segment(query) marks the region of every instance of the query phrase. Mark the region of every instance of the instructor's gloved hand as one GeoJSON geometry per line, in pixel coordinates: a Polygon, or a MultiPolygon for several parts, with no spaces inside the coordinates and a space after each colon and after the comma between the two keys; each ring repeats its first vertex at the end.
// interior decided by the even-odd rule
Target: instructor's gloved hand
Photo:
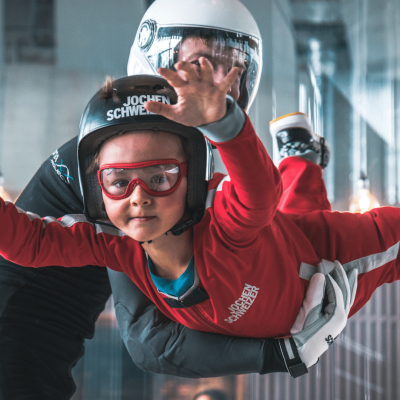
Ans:
{"type": "Polygon", "coordinates": [[[345,327],[350,310],[354,302],[357,288],[358,269],[352,269],[347,275],[340,262],[334,261],[336,266],[327,276],[320,273],[314,274],[310,281],[301,309],[291,329],[291,337],[278,340],[288,370],[292,377],[298,377],[308,372],[307,368],[317,363],[320,357],[329,347],[345,327]],[[328,305],[322,310],[325,293],[328,299],[328,305]]]}

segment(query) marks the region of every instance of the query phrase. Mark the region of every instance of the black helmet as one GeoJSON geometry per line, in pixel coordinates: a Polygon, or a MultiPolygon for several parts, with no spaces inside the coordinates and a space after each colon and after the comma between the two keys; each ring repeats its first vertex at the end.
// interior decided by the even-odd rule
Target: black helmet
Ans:
{"type": "Polygon", "coordinates": [[[102,193],[97,177],[97,171],[88,171],[101,144],[109,138],[122,132],[141,130],[160,130],[173,133],[185,138],[189,154],[187,180],[188,191],[187,200],[189,211],[193,215],[204,209],[207,190],[207,180],[212,178],[214,171],[213,159],[211,146],[200,131],[195,128],[182,125],[155,114],[150,113],[144,109],[143,104],[150,100],[173,104],[177,103],[177,96],[173,88],[163,78],[149,75],[137,75],[123,78],[114,81],[108,91],[104,88],[98,91],[89,102],[81,118],[78,141],[78,163],[80,182],[84,205],[84,212],[89,221],[95,221],[107,219],[107,215],[103,206],[102,193]]]}

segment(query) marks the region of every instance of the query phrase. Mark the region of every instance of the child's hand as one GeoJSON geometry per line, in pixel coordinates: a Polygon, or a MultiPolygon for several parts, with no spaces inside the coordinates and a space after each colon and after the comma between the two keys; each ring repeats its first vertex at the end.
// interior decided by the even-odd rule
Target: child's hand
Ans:
{"type": "Polygon", "coordinates": [[[187,126],[198,126],[215,122],[223,118],[226,113],[226,95],[238,77],[238,68],[233,68],[219,84],[214,84],[214,73],[212,64],[202,56],[199,60],[200,68],[192,63],[182,61],[174,65],[178,73],[165,68],[159,68],[158,72],[173,86],[178,95],[178,102],[174,105],[168,105],[152,101],[147,102],[144,106],[148,111],[164,116],[169,119],[187,126]]]}

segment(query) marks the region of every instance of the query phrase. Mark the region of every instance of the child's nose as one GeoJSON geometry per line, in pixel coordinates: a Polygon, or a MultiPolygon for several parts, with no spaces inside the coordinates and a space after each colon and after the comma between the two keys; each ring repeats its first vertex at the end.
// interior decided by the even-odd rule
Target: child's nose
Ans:
{"type": "Polygon", "coordinates": [[[151,196],[142,188],[140,184],[136,184],[134,188],[130,197],[130,201],[131,205],[136,206],[140,206],[147,205],[151,203],[151,196]]]}

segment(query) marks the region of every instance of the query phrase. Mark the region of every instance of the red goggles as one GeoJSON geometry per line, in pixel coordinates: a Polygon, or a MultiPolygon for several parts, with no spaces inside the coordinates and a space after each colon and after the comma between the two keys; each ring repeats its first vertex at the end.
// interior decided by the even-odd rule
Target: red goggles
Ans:
{"type": "Polygon", "coordinates": [[[164,196],[173,192],[178,188],[183,176],[187,176],[187,163],[181,164],[178,160],[168,159],[166,160],[160,160],[150,161],[128,164],[107,164],[102,166],[98,172],[98,179],[103,192],[108,197],[114,200],[124,199],[131,195],[136,185],[140,185],[147,193],[153,196],[164,196]]]}

